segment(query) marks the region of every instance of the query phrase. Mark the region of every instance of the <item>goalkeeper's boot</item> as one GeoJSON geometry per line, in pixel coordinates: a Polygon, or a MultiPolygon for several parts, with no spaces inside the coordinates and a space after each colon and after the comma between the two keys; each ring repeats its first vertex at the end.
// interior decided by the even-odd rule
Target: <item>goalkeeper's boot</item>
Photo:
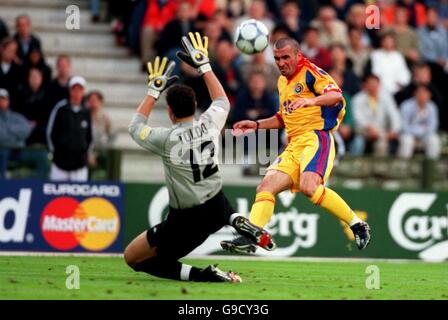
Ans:
{"type": "Polygon", "coordinates": [[[227,272],[225,272],[221,270],[216,266],[218,265],[209,265],[201,270],[198,275],[194,281],[205,282],[233,282],[238,283],[242,282],[242,280],[240,276],[236,273],[231,271],[227,272]]]}
{"type": "Polygon", "coordinates": [[[244,236],[240,236],[232,240],[225,240],[221,241],[221,247],[225,250],[230,252],[231,253],[255,253],[257,249],[257,243],[251,239],[244,236]]]}
{"type": "Polygon", "coordinates": [[[359,222],[350,227],[353,232],[355,237],[355,241],[357,245],[359,250],[363,250],[364,249],[369,245],[371,238],[369,225],[365,222],[359,222]]]}
{"type": "Polygon", "coordinates": [[[242,216],[237,216],[233,221],[232,225],[236,229],[238,233],[248,238],[264,249],[271,251],[275,249],[276,245],[271,235],[264,229],[259,227],[252,223],[246,218],[242,216]]]}

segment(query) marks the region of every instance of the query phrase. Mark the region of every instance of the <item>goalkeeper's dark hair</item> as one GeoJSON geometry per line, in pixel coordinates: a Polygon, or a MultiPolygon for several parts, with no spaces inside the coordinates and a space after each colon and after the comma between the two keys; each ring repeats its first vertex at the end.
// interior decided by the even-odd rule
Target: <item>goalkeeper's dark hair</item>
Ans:
{"type": "Polygon", "coordinates": [[[294,39],[289,37],[286,38],[282,38],[276,41],[274,45],[274,49],[281,49],[289,45],[295,54],[296,54],[299,52],[300,48],[299,42],[294,39]]]}
{"type": "Polygon", "coordinates": [[[176,118],[184,118],[189,117],[195,114],[196,108],[196,97],[195,93],[192,88],[185,85],[173,85],[167,90],[166,99],[167,103],[170,107],[173,113],[176,118]]]}

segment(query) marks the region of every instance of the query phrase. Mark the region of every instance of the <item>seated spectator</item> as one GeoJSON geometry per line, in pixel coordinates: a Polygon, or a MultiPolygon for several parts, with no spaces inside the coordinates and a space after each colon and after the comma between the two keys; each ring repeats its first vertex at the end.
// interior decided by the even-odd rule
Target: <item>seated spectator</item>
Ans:
{"type": "Polygon", "coordinates": [[[430,159],[439,159],[441,148],[441,143],[437,131],[439,121],[437,109],[435,105],[431,100],[431,91],[424,85],[418,85],[415,90],[415,96],[403,102],[400,107],[401,111],[401,118],[403,127],[400,137],[400,143],[397,155],[407,160],[411,158],[417,144],[425,150],[426,157],[430,159]]]}
{"type": "Polygon", "coordinates": [[[337,19],[335,10],[329,6],[325,6],[320,8],[318,18],[312,21],[311,26],[317,28],[320,34],[320,43],[323,47],[328,48],[332,43],[338,42],[344,45],[348,44],[347,28],[344,22],[340,21],[337,19]]]}
{"type": "MultiPolygon", "coordinates": [[[[27,58],[23,65],[23,72],[26,78],[27,74],[28,75],[31,68],[36,68],[40,70],[43,76],[43,86],[46,87],[50,84],[51,80],[52,71],[50,67],[46,63],[41,50],[37,48],[34,48],[30,50],[27,58]]],[[[25,83],[27,80],[25,77],[25,83]]]]}
{"type": "Polygon", "coordinates": [[[331,67],[332,63],[329,51],[325,48],[320,45],[320,39],[319,30],[316,28],[310,27],[305,30],[304,36],[304,40],[301,45],[300,49],[303,54],[312,62],[323,69],[327,70],[331,67]]]}
{"type": "Polygon", "coordinates": [[[372,73],[380,78],[383,88],[391,94],[394,94],[407,85],[408,85],[411,79],[411,75],[404,58],[402,54],[396,50],[394,37],[389,33],[384,33],[381,38],[381,47],[371,52],[370,59],[366,67],[368,73],[372,73]]]}
{"type": "MultiPolygon", "coordinates": [[[[158,40],[155,45],[158,56],[166,56],[170,60],[179,61],[176,55],[176,51],[182,50],[181,40],[183,36],[188,36],[188,33],[197,31],[195,28],[195,23],[193,9],[192,5],[188,2],[182,2],[177,8],[177,17],[165,25],[161,32],[158,40]]],[[[179,63],[178,62],[173,72],[176,74],[180,71],[179,63]]]]}
{"type": "MultiPolygon", "coordinates": [[[[346,91],[342,90],[342,94],[346,103],[345,108],[345,114],[343,120],[338,129],[338,131],[343,141],[345,146],[349,146],[349,142],[353,139],[354,131],[354,122],[352,108],[351,103],[352,95],[346,91]]],[[[344,85],[344,79],[342,73],[336,69],[329,70],[329,74],[335,81],[337,85],[342,89],[344,85]]]]}
{"type": "Polygon", "coordinates": [[[341,73],[343,77],[343,82],[344,86],[340,88],[352,95],[356,94],[360,89],[360,81],[358,77],[353,73],[351,66],[351,61],[347,57],[345,49],[341,44],[336,43],[330,46],[330,55],[333,67],[335,69],[341,73]]]}
{"type": "Polygon", "coordinates": [[[19,112],[26,117],[28,121],[32,124],[33,129],[30,135],[26,141],[27,145],[38,144],[47,147],[46,134],[46,130],[48,119],[52,109],[52,106],[48,103],[46,90],[43,84],[43,76],[40,70],[36,68],[31,68],[29,72],[26,86],[21,90],[21,103],[17,110],[19,112]]]}
{"type": "Polygon", "coordinates": [[[261,73],[264,75],[266,83],[266,90],[271,94],[278,95],[277,84],[279,75],[281,75],[278,68],[275,64],[267,63],[265,56],[262,52],[257,54],[253,55],[251,60],[242,64],[241,69],[241,74],[245,83],[249,83],[249,76],[255,72],[261,73]]]}
{"type": "Polygon", "coordinates": [[[419,43],[417,35],[413,28],[408,25],[408,9],[404,6],[397,6],[395,13],[395,24],[390,27],[385,29],[385,31],[390,33],[394,38],[397,50],[411,63],[416,63],[419,59],[419,43]]]}
{"type": "Polygon", "coordinates": [[[1,42],[0,55],[0,88],[4,88],[8,91],[11,104],[14,108],[18,103],[18,93],[21,87],[21,83],[23,78],[22,68],[17,62],[17,44],[14,39],[10,38],[6,38],[1,42]]]}
{"type": "Polygon", "coordinates": [[[58,55],[56,63],[56,76],[50,83],[48,90],[48,102],[52,108],[60,101],[68,98],[69,94],[68,84],[71,76],[71,61],[69,56],[65,55],[58,55]]]}
{"type": "Polygon", "coordinates": [[[444,102],[444,98],[442,94],[435,84],[432,79],[432,74],[431,69],[428,64],[424,63],[415,64],[412,70],[412,80],[410,84],[398,92],[394,96],[397,103],[399,106],[405,100],[412,98],[414,96],[415,90],[418,85],[424,85],[428,87],[431,92],[432,100],[436,105],[439,109],[440,115],[443,120],[442,114],[445,114],[444,102]]]}
{"type": "Polygon", "coordinates": [[[270,92],[266,90],[266,80],[264,74],[255,70],[249,76],[247,84],[247,88],[242,89],[238,94],[230,119],[231,124],[235,123],[241,120],[247,119],[256,121],[260,119],[267,118],[275,114],[277,110],[277,103],[270,92]]]}
{"type": "Polygon", "coordinates": [[[369,48],[365,46],[362,40],[362,32],[357,29],[353,28],[349,30],[349,45],[347,49],[347,57],[352,61],[353,65],[353,71],[359,79],[364,75],[364,70],[369,59],[370,52],[369,48]]]}
{"type": "Polygon", "coordinates": [[[368,48],[374,47],[378,46],[378,29],[366,29],[366,22],[367,18],[366,13],[366,7],[364,4],[356,3],[351,6],[349,10],[346,21],[349,29],[353,29],[357,30],[360,34],[360,40],[362,43],[363,47],[368,48]]]}
{"type": "Polygon", "coordinates": [[[31,126],[23,115],[10,110],[10,103],[8,91],[4,88],[0,88],[0,179],[5,179],[7,169],[8,161],[27,157],[19,150],[13,150],[9,148],[21,148],[25,146],[25,141],[31,132],[31,126]]]}
{"type": "Polygon", "coordinates": [[[268,16],[265,1],[261,0],[251,0],[248,10],[248,14],[242,16],[236,19],[234,26],[234,30],[243,22],[249,19],[253,19],[261,21],[267,28],[270,33],[274,27],[274,23],[272,19],[268,16]]]}
{"type": "Polygon", "coordinates": [[[147,61],[153,61],[156,55],[155,44],[158,39],[161,32],[167,23],[175,19],[178,5],[177,1],[173,0],[162,1],[154,0],[147,0],[147,5],[146,10],[141,28],[141,56],[142,70],[146,70],[147,61]]]}
{"type": "Polygon", "coordinates": [[[235,100],[236,94],[242,83],[242,78],[240,72],[239,66],[240,62],[238,58],[239,53],[235,46],[228,40],[223,39],[218,42],[216,50],[216,61],[212,62],[214,71],[221,84],[222,84],[232,105],[235,100]]]}
{"type": "Polygon", "coordinates": [[[210,60],[215,60],[216,58],[216,48],[218,43],[220,39],[224,38],[230,40],[231,38],[222,27],[220,23],[214,18],[208,22],[205,27],[204,32],[204,36],[208,36],[208,52],[210,60]]]}
{"type": "Polygon", "coordinates": [[[0,18],[0,43],[7,37],[9,36],[9,29],[5,22],[0,18]]]}
{"type": "Polygon", "coordinates": [[[373,144],[373,153],[377,156],[386,156],[389,152],[389,141],[396,141],[401,126],[400,119],[400,115],[396,105],[391,95],[385,90],[380,90],[380,79],[376,75],[368,74],[363,78],[363,90],[354,96],[352,100],[352,109],[355,122],[355,126],[356,134],[350,148],[352,154],[356,156],[364,154],[367,143],[373,144]]]}
{"type": "Polygon", "coordinates": [[[297,40],[299,43],[302,42],[303,35],[304,25],[300,17],[300,10],[298,2],[294,0],[287,0],[282,3],[280,14],[280,18],[277,24],[285,27],[288,31],[289,36],[297,40]]]}
{"type": "Polygon", "coordinates": [[[345,21],[346,19],[347,14],[349,13],[349,9],[353,6],[353,1],[351,0],[332,0],[331,3],[331,5],[336,12],[338,20],[345,21]]]}
{"type": "Polygon", "coordinates": [[[441,83],[446,81],[446,73],[448,69],[448,34],[444,27],[440,24],[437,10],[434,8],[428,8],[426,25],[420,28],[417,33],[420,43],[420,54],[424,61],[429,62],[432,69],[433,75],[435,81],[441,83]]]}
{"type": "Polygon", "coordinates": [[[21,63],[24,63],[27,59],[30,51],[36,48],[41,51],[41,44],[39,39],[32,33],[32,29],[30,17],[27,15],[19,15],[16,19],[16,33],[14,37],[18,45],[17,55],[21,63]]]}

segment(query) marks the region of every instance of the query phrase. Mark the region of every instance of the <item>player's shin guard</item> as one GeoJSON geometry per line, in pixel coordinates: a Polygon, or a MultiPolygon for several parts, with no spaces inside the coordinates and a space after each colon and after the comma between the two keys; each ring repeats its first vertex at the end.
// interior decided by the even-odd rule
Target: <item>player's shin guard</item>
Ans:
{"type": "Polygon", "coordinates": [[[133,267],[134,270],[144,272],[157,277],[176,280],[190,280],[190,274],[193,269],[200,269],[184,264],[183,264],[178,261],[168,260],[162,259],[158,257],[154,257],[145,260],[139,263],[133,267]]]}
{"type": "Polygon", "coordinates": [[[345,222],[349,225],[352,225],[353,220],[357,218],[357,217],[353,211],[348,205],[337,193],[332,190],[321,185],[319,185],[312,197],[310,199],[311,202],[322,207],[331,213],[338,218],[345,222]]]}
{"type": "Polygon", "coordinates": [[[255,202],[252,207],[249,218],[250,222],[262,228],[268,223],[273,213],[275,205],[275,197],[272,193],[268,192],[260,192],[256,194],[255,202]]]}

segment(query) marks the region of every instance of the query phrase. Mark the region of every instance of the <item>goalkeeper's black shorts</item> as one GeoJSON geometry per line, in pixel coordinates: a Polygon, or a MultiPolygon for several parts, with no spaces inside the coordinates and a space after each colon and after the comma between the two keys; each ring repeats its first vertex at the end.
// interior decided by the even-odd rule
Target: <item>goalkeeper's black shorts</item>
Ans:
{"type": "Polygon", "coordinates": [[[219,230],[224,226],[229,224],[230,215],[236,212],[235,211],[221,190],[218,194],[201,205],[186,209],[175,209],[170,207],[166,220],[148,230],[147,235],[148,242],[151,247],[156,248],[158,257],[177,260],[185,256],[199,246],[212,234],[219,230]]]}

